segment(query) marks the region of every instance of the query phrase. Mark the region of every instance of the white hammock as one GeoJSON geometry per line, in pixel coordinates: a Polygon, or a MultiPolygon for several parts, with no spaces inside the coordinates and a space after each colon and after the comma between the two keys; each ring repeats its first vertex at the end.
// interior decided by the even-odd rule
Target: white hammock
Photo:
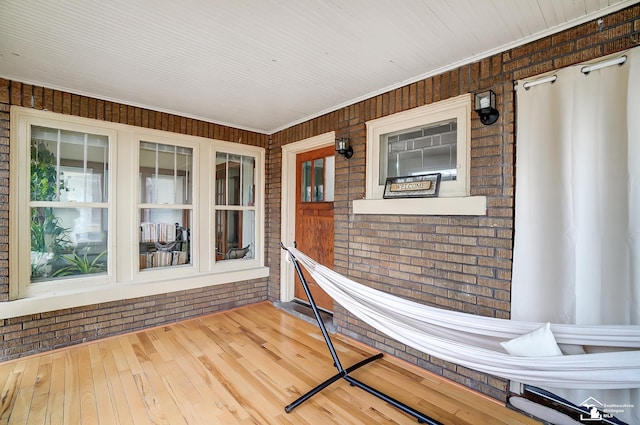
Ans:
{"type": "Polygon", "coordinates": [[[520,357],[507,354],[499,343],[530,332],[540,327],[542,323],[521,322],[450,311],[424,305],[377,290],[355,282],[316,262],[295,248],[288,248],[289,252],[308,270],[316,283],[336,301],[363,321],[399,342],[440,359],[493,375],[538,386],[585,389],[592,388],[610,389],[631,388],[640,388],[640,326],[612,325],[593,325],[587,326],[560,324],[552,324],[551,329],[558,343],[606,347],[629,347],[635,350],[545,357],[520,357]]]}

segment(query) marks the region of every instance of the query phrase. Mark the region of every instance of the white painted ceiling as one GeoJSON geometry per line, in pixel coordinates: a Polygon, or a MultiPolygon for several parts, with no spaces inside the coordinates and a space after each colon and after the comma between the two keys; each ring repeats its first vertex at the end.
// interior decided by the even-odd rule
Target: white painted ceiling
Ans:
{"type": "Polygon", "coordinates": [[[346,105],[595,18],[638,2],[632,0],[53,0],[0,0],[0,77],[218,123],[268,134],[346,105]]]}

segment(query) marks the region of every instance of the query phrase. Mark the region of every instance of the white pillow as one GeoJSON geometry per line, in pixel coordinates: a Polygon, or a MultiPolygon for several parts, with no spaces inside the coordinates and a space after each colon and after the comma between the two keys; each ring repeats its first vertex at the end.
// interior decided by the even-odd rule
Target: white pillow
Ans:
{"type": "Polygon", "coordinates": [[[558,346],[554,336],[550,328],[550,322],[531,332],[513,339],[500,343],[509,354],[516,356],[527,356],[531,357],[546,356],[558,356],[563,354],[558,346]]]}
{"type": "Polygon", "coordinates": [[[564,355],[569,355],[586,354],[586,352],[583,346],[582,345],[568,344],[557,344],[564,355]]]}

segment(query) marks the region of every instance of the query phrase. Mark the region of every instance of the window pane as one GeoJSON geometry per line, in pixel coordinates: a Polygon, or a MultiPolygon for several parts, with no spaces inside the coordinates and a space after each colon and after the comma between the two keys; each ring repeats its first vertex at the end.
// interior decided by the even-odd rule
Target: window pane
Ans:
{"type": "Polygon", "coordinates": [[[322,202],[324,199],[324,163],[323,159],[315,159],[314,162],[314,168],[313,187],[314,185],[313,198],[314,202],[322,202]]]}
{"type": "Polygon", "coordinates": [[[141,270],[159,267],[179,266],[191,263],[190,231],[191,215],[191,210],[179,209],[146,208],[141,210],[141,216],[139,242],[139,266],[141,270]]]}
{"type": "Polygon", "coordinates": [[[216,205],[226,205],[227,203],[226,199],[227,191],[227,183],[226,179],[227,171],[228,154],[226,153],[216,152],[216,186],[215,184],[216,191],[216,205]]]}
{"type": "Polygon", "coordinates": [[[216,155],[216,182],[215,186],[216,194],[216,205],[234,205],[253,206],[255,202],[255,158],[251,157],[219,152],[216,155]]]}
{"type": "Polygon", "coordinates": [[[380,163],[379,184],[383,185],[388,177],[407,176],[441,172],[443,181],[456,180],[457,176],[457,120],[453,119],[424,127],[415,128],[387,134],[381,136],[380,153],[380,163]]]}
{"type": "Polygon", "coordinates": [[[61,193],[60,200],[66,202],[102,202],[107,201],[106,196],[106,173],[94,173],[92,169],[83,170],[82,168],[70,167],[60,167],[64,185],[64,188],[61,193]]]}
{"type": "Polygon", "coordinates": [[[240,155],[233,155],[229,154],[227,165],[227,205],[240,205],[241,191],[240,155]]]}
{"type": "MultiPolygon", "coordinates": [[[[193,149],[184,147],[146,142],[141,142],[140,147],[139,182],[141,203],[164,205],[191,205],[192,199],[193,149]]],[[[192,211],[186,208],[140,208],[139,258],[139,270],[163,267],[173,267],[191,264],[191,252],[190,239],[192,211]]]]}
{"type": "Polygon", "coordinates": [[[33,282],[55,278],[82,275],[106,273],[108,254],[107,250],[108,222],[108,210],[104,208],[57,208],[40,207],[31,209],[31,277],[33,282]]]}
{"type": "Polygon", "coordinates": [[[34,201],[100,202],[108,202],[107,174],[108,170],[108,136],[68,131],[36,126],[31,126],[31,176],[30,199],[34,201]],[[72,175],[66,175],[65,171],[72,175]]]}
{"type": "Polygon", "coordinates": [[[139,198],[141,203],[172,204],[192,204],[192,186],[193,154],[192,149],[171,145],[164,145],[155,143],[141,142],[139,156],[139,166],[140,184],[139,198]]]}
{"type": "Polygon", "coordinates": [[[311,161],[307,161],[302,164],[302,180],[301,184],[302,188],[301,199],[302,202],[311,202],[311,161]]]}
{"type": "Polygon", "coordinates": [[[32,139],[31,146],[31,174],[30,197],[31,201],[57,201],[61,189],[63,188],[58,170],[57,151],[57,143],[48,141],[36,140],[32,139]]]}
{"type": "Polygon", "coordinates": [[[242,169],[242,206],[254,206],[255,202],[255,158],[252,157],[242,156],[242,161],[241,165],[242,169]]]}
{"type": "Polygon", "coordinates": [[[255,258],[254,248],[255,246],[255,211],[222,210],[218,210],[215,215],[216,227],[216,260],[250,259],[255,258]]]}
{"type": "MultiPolygon", "coordinates": [[[[255,203],[255,167],[256,161],[254,157],[221,152],[216,152],[216,166],[215,197],[217,206],[253,207],[255,203]]],[[[215,210],[215,260],[219,261],[255,258],[254,252],[255,240],[255,211],[244,209],[230,210],[215,210]]]]}

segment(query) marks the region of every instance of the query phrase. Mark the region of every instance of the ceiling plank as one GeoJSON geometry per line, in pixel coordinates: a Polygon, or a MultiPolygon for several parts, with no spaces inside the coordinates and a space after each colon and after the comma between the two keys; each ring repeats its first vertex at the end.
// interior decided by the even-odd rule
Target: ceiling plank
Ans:
{"type": "Polygon", "coordinates": [[[566,25],[599,16],[612,9],[634,4],[637,0],[391,0],[250,0],[223,2],[192,0],[187,8],[182,2],[113,0],[108,1],[46,0],[2,0],[0,4],[0,77],[107,100],[264,133],[271,133],[340,107],[459,65],[480,59],[503,49],[525,43],[566,25]]]}

